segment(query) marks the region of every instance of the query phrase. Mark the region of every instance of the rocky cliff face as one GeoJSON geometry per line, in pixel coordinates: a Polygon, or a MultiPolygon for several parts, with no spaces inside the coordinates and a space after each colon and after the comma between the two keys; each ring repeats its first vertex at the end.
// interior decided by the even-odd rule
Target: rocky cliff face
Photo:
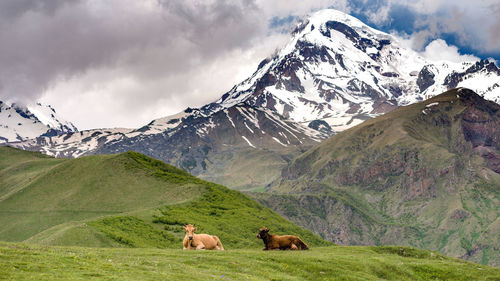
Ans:
{"type": "Polygon", "coordinates": [[[500,174],[500,127],[499,108],[493,108],[483,101],[477,101],[471,98],[464,101],[469,105],[462,115],[462,130],[464,135],[464,139],[472,144],[473,149],[485,159],[488,167],[495,172],[500,174]]]}
{"type": "Polygon", "coordinates": [[[498,170],[500,126],[500,105],[483,99],[468,89],[459,88],[421,103],[401,108],[338,134],[296,158],[282,172],[282,181],[271,189],[277,194],[257,198],[262,203],[277,210],[286,217],[340,244],[406,244],[441,251],[446,254],[485,263],[499,265],[500,257],[497,253],[500,248],[499,240],[491,238],[499,235],[498,225],[500,197],[500,174],[498,170]],[[318,207],[322,206],[322,215],[315,219],[313,227],[310,218],[318,207]],[[298,212],[287,212],[295,208],[298,212]]]}

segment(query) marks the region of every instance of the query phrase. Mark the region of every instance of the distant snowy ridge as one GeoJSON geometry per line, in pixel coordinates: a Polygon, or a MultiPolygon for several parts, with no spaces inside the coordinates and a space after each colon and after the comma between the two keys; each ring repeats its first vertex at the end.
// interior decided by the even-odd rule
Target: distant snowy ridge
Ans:
{"type": "Polygon", "coordinates": [[[58,116],[55,110],[49,105],[43,105],[39,103],[25,106],[14,104],[8,104],[0,101],[0,143],[3,143],[17,141],[23,141],[44,135],[49,136],[54,136],[77,131],[77,128],[71,123],[58,116]]]}
{"type": "Polygon", "coordinates": [[[137,129],[116,128],[110,129],[97,129],[69,132],[65,134],[53,136],[42,136],[27,140],[12,142],[8,144],[18,148],[28,150],[36,150],[55,157],[79,157],[85,154],[91,154],[103,151],[107,153],[113,153],[131,149],[146,149],[151,152],[150,144],[160,139],[164,142],[173,142],[179,145],[189,145],[188,137],[196,139],[196,144],[200,141],[215,142],[213,138],[230,134],[229,139],[239,134],[241,138],[237,141],[228,141],[222,145],[226,147],[247,146],[254,148],[265,149],[279,148],[288,144],[298,145],[316,143],[326,138],[327,134],[291,121],[283,120],[281,116],[268,109],[250,107],[246,105],[236,105],[232,107],[205,114],[199,109],[193,109],[189,108],[184,111],[174,115],[154,120],[147,125],[137,129]],[[226,132],[221,134],[220,129],[226,132]]]}

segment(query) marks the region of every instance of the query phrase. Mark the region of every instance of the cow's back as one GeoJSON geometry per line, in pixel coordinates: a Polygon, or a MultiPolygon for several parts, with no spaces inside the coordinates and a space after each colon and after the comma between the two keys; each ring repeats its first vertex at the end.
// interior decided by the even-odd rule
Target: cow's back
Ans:
{"type": "Polygon", "coordinates": [[[197,234],[196,237],[198,239],[205,245],[205,249],[211,250],[216,248],[217,244],[216,238],[215,240],[212,235],[206,234],[197,234]]]}

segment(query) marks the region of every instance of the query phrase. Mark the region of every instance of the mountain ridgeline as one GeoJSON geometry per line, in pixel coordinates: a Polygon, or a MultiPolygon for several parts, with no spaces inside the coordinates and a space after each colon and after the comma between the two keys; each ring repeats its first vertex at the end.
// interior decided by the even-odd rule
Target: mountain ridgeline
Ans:
{"type": "Polygon", "coordinates": [[[338,11],[327,9],[313,14],[302,22],[292,31],[289,42],[272,56],[263,60],[253,74],[224,94],[217,101],[195,109],[189,108],[179,114],[155,120],[140,129],[97,129],[65,134],[60,136],[47,136],[9,144],[18,148],[39,151],[58,157],[77,157],[83,155],[113,153],[134,150],[182,168],[202,178],[242,190],[262,189],[279,178],[281,169],[285,167],[292,158],[328,137],[376,116],[386,113],[398,107],[421,101],[455,87],[469,87],[488,100],[500,102],[500,70],[493,61],[483,60],[457,63],[448,61],[433,61],[408,48],[396,37],[372,28],[353,17],[338,11]]]}
{"type": "Polygon", "coordinates": [[[254,198],[302,226],[312,230],[327,239],[343,245],[390,244],[407,245],[436,250],[449,255],[488,264],[498,265],[500,261],[500,209],[500,109],[500,105],[486,100],[468,89],[460,88],[452,90],[421,103],[399,108],[387,114],[367,121],[327,140],[294,159],[282,172],[282,180],[272,188],[270,194],[253,194],[254,198]]]}

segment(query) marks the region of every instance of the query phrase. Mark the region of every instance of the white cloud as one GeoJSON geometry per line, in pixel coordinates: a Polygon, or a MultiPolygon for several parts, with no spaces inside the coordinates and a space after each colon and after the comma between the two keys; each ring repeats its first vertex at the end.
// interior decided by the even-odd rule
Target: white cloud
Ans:
{"type": "Polygon", "coordinates": [[[403,5],[406,5],[410,7],[416,12],[422,14],[433,14],[437,12],[444,5],[452,2],[456,3],[460,0],[454,0],[450,1],[446,0],[404,0],[400,1],[393,1],[391,2],[403,5]]]}
{"type": "Polygon", "coordinates": [[[386,0],[376,1],[364,0],[351,7],[356,13],[364,15],[369,22],[377,26],[383,26],[397,29],[403,25],[406,32],[410,32],[414,38],[412,46],[417,50],[421,50],[432,40],[447,36],[453,35],[458,45],[473,50],[479,54],[500,54],[500,16],[500,2],[496,0],[479,0],[475,1],[465,0],[386,0]],[[409,16],[408,21],[403,23],[394,21],[399,12],[409,16]],[[408,23],[412,23],[414,25],[408,28],[408,23]]]}
{"type": "Polygon", "coordinates": [[[445,41],[441,39],[437,39],[429,43],[425,48],[421,55],[426,58],[437,61],[442,60],[458,63],[472,61],[476,61],[480,59],[476,56],[470,55],[464,55],[460,54],[457,47],[452,45],[448,45],[445,41]]]}
{"type": "Polygon", "coordinates": [[[366,14],[369,21],[375,24],[381,24],[386,22],[390,20],[389,15],[391,8],[390,1],[389,4],[384,6],[379,7],[378,9],[373,11],[369,10],[365,11],[365,15],[366,14]]]}
{"type": "Polygon", "coordinates": [[[302,17],[307,14],[315,11],[321,9],[329,8],[333,8],[345,12],[350,12],[350,6],[348,0],[276,0],[272,1],[266,0],[256,0],[257,4],[261,9],[263,13],[270,17],[286,17],[290,15],[302,17]]]}
{"type": "Polygon", "coordinates": [[[175,113],[189,106],[200,106],[217,99],[234,85],[250,75],[261,61],[287,40],[287,36],[269,28],[269,22],[273,17],[303,16],[309,12],[330,6],[346,10],[349,6],[347,0],[287,1],[239,0],[235,1],[215,0],[206,1],[192,0],[183,1],[177,0],[112,0],[106,1],[84,0],[67,1],[45,0],[35,1],[4,0],[0,6],[0,100],[32,102],[40,100],[52,104],[62,116],[72,121],[81,129],[116,126],[135,127],[145,124],[153,119],[175,113]]]}
{"type": "Polygon", "coordinates": [[[198,57],[184,59],[189,60],[194,60],[199,67],[194,66],[175,73],[170,73],[162,77],[154,77],[150,79],[134,73],[135,69],[118,69],[111,67],[95,68],[69,79],[63,79],[57,82],[45,92],[41,98],[42,102],[54,105],[59,114],[63,116],[69,116],[79,129],[83,129],[99,127],[124,127],[135,128],[146,124],[154,119],[174,114],[188,107],[198,107],[216,100],[235,85],[250,76],[256,69],[259,62],[271,53],[274,49],[287,41],[289,35],[275,34],[263,41],[255,42],[247,49],[236,49],[219,55],[212,60],[204,61],[198,57]]]}

